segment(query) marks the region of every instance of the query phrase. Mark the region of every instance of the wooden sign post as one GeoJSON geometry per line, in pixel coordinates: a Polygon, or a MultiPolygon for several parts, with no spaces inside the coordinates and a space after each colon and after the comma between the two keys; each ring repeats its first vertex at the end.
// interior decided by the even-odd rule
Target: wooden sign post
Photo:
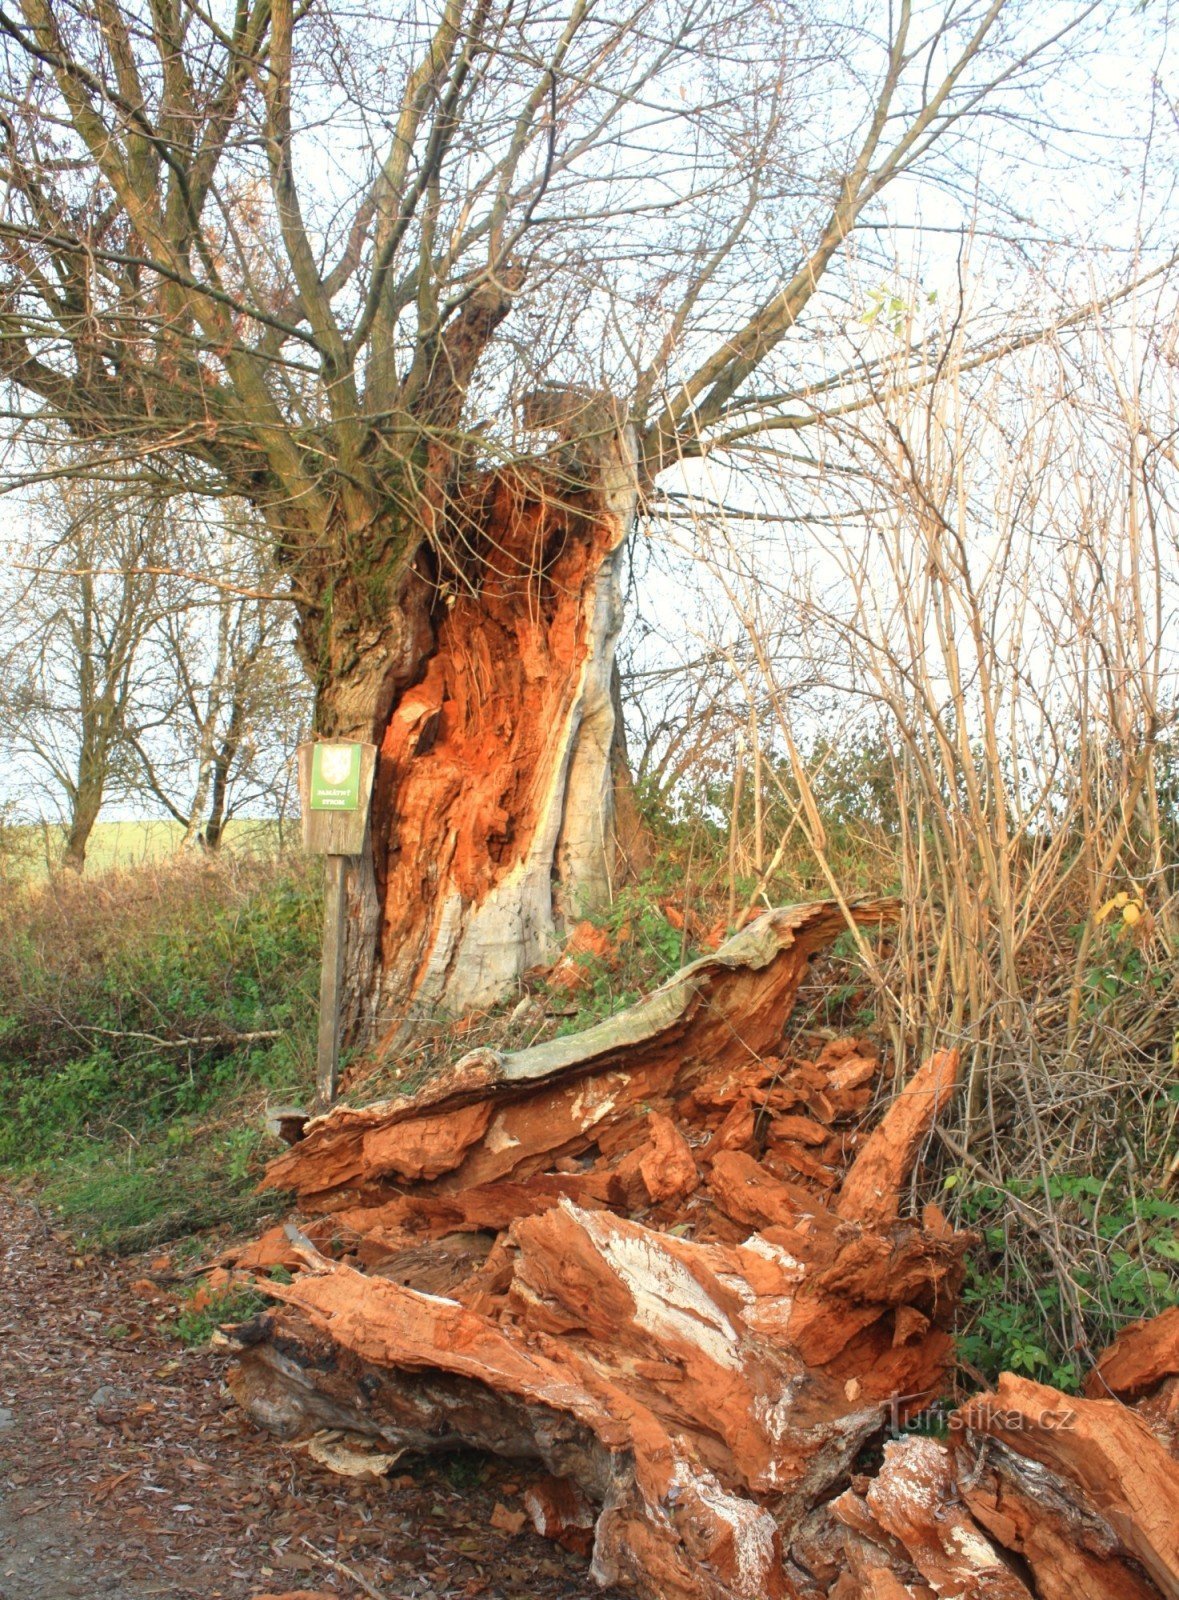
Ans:
{"type": "Polygon", "coordinates": [[[320,741],[304,743],[298,747],[298,773],[304,848],[325,856],[325,900],[317,1058],[317,1109],[327,1109],[335,1100],[338,1083],[341,990],[345,938],[347,861],[364,851],[376,757],[376,745],[347,742],[320,741]]]}

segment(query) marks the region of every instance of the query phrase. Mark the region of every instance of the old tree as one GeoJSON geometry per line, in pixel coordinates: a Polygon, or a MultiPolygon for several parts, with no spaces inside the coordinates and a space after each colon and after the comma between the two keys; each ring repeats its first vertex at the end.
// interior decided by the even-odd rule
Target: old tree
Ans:
{"type": "Polygon", "coordinates": [[[885,189],[943,151],[942,180],[971,186],[964,134],[981,112],[1033,91],[1087,26],[1093,7],[1022,8],[1013,0],[952,0],[936,7],[795,0],[632,0],[620,9],[582,0],[379,5],[367,15],[327,0],[24,0],[2,12],[4,206],[0,336],[14,479],[36,473],[39,451],[81,441],[90,470],[156,490],[246,501],[263,520],[289,587],[320,734],[377,741],[380,751],[370,853],[354,870],[348,970],[350,1038],[359,1043],[417,1006],[461,1008],[491,999],[549,949],[564,917],[607,892],[612,865],[613,648],[619,625],[618,552],[660,477],[749,437],[803,429],[857,374],[822,370],[789,335],[885,189]]]}

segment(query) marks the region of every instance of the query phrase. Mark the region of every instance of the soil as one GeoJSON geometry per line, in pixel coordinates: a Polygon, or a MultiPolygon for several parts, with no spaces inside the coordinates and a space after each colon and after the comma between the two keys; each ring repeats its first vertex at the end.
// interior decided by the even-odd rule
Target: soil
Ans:
{"type": "Polygon", "coordinates": [[[32,1203],[0,1190],[0,1600],[142,1600],[163,1595],[198,1600],[245,1600],[304,1589],[352,1600],[604,1600],[582,1560],[527,1532],[511,1534],[493,1526],[492,1518],[512,1526],[529,1469],[477,1458],[397,1463],[388,1478],[361,1483],[341,1478],[256,1430],[222,1390],[224,1359],[214,1351],[186,1351],[174,1333],[180,1290],[148,1258],[116,1260],[79,1256],[32,1203]]]}

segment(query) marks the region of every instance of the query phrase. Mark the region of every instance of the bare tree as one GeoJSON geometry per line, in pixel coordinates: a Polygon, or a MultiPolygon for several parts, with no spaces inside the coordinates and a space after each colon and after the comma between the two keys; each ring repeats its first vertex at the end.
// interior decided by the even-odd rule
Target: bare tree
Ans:
{"type": "Polygon", "coordinates": [[[78,873],[83,869],[90,837],[105,800],[128,789],[128,712],[138,687],[144,644],[159,615],[158,581],[152,569],[159,543],[159,523],[151,508],[115,503],[87,491],[82,481],[66,479],[38,498],[31,510],[41,529],[17,566],[23,577],[7,608],[6,670],[0,696],[0,726],[31,783],[49,784],[60,809],[65,833],[61,864],[78,873]]]}
{"type": "Polygon", "coordinates": [[[296,744],[310,726],[311,696],[289,642],[289,606],[274,594],[275,573],[242,507],[217,505],[212,523],[196,505],[173,509],[168,526],[168,545],[157,553],[165,603],[144,647],[148,670],[128,721],[128,737],[138,761],[137,782],[181,827],[180,848],[219,849],[227,822],[240,810],[273,818],[281,810],[290,787],[286,777],[296,744]],[[221,576],[216,590],[190,576],[215,569],[221,576]]]}
{"type": "Polygon", "coordinates": [[[60,0],[21,0],[19,17],[2,12],[6,277],[0,295],[0,353],[26,455],[50,423],[103,446],[110,471],[249,502],[265,521],[287,578],[321,735],[376,740],[381,748],[370,852],[355,870],[348,970],[352,1037],[413,1004],[459,1008],[491,999],[548,949],[561,916],[610,892],[612,656],[619,622],[615,564],[637,503],[670,468],[768,429],[795,433],[858,374],[792,365],[790,336],[853,232],[893,181],[917,171],[945,142],[960,170],[966,130],[986,107],[1007,108],[1079,49],[1098,8],[1078,3],[1050,11],[1005,0],[857,6],[638,0],[612,12],[584,0],[560,9],[447,0],[431,18],[417,5],[360,14],[281,0],[243,0],[225,20],[188,0],[101,0],[84,10],[60,0]]]}

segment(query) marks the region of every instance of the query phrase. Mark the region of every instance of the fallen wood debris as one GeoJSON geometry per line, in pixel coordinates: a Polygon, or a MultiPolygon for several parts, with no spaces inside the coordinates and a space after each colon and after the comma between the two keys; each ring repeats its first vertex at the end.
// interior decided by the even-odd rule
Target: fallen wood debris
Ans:
{"type": "MultiPolygon", "coordinates": [[[[281,1305],[227,1334],[237,1352],[229,1386],[255,1420],[343,1471],[360,1472],[367,1452],[382,1466],[402,1452],[472,1446],[536,1464],[522,1507],[537,1530],[591,1556],[593,1577],[653,1600],[774,1600],[779,1597],[1176,1595],[1179,1470],[1146,1421],[1114,1399],[1069,1400],[1015,1378],[964,1410],[948,1444],[912,1435],[886,1445],[884,1466],[871,1481],[853,1474],[864,1444],[941,1395],[953,1356],[950,1326],[968,1242],[930,1205],[917,1216],[907,1197],[915,1162],[955,1088],[956,1053],[935,1053],[865,1132],[879,1068],[873,1051],[855,1039],[829,1040],[806,1056],[782,1053],[782,1030],[809,958],[846,925],[838,907],[822,904],[770,912],[629,1011],[576,1035],[509,1055],[475,1050],[417,1096],[323,1115],[270,1167],[267,1182],[297,1193],[302,1226],[273,1229],[235,1258],[281,1305]],[[1075,1436],[1044,1417],[1057,1402],[1078,1419],[1075,1436]],[[1143,1502],[1148,1479],[1164,1486],[1162,1510],[1143,1502]],[[1122,1587],[1093,1587],[1100,1570],[1122,1587]],[[290,1283],[264,1276],[282,1265],[290,1283]]],[[[882,901],[853,908],[858,921],[879,924],[893,909],[882,901]]]]}

